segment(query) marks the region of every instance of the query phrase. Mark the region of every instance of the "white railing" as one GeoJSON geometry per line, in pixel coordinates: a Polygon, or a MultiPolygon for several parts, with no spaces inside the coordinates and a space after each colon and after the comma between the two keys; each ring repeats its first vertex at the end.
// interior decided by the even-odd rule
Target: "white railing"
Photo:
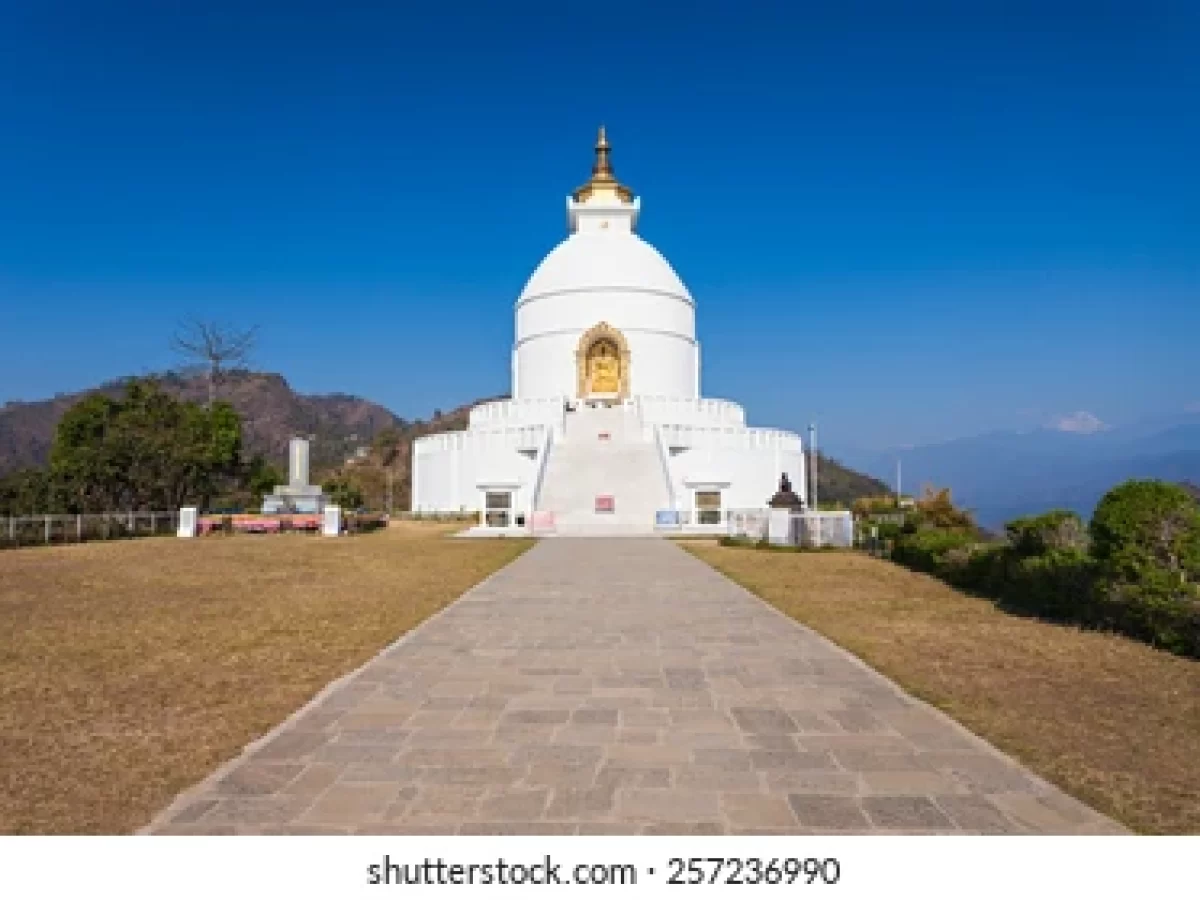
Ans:
{"type": "Polygon", "coordinates": [[[697,425],[710,427],[745,426],[744,409],[738,404],[730,401],[708,398],[679,398],[645,395],[640,395],[638,399],[641,412],[646,421],[658,424],[697,425]]]}
{"type": "Polygon", "coordinates": [[[734,511],[727,518],[727,535],[755,541],[766,540],[785,545],[808,547],[854,547],[855,533],[852,514],[848,511],[810,511],[789,513],[786,533],[772,535],[770,527],[771,510],[734,511]]]}
{"type": "Polygon", "coordinates": [[[759,514],[758,510],[751,511],[730,509],[694,510],[662,510],[669,522],[657,522],[657,527],[666,530],[674,530],[683,529],[715,534],[727,534],[731,523],[742,516],[759,514]]]}
{"type": "Polygon", "coordinates": [[[660,431],[658,425],[650,425],[653,431],[653,436],[658,458],[660,462],[668,493],[668,507],[675,508],[675,491],[668,460],[668,452],[660,431]]]}
{"type": "Polygon", "coordinates": [[[90,514],[52,514],[0,517],[0,547],[6,548],[154,536],[175,535],[178,525],[178,511],[139,511],[90,514]]]}
{"type": "Polygon", "coordinates": [[[726,516],[727,534],[732,537],[740,537],[755,541],[767,539],[769,523],[769,509],[753,509],[751,510],[730,510],[726,516]]]}
{"type": "Polygon", "coordinates": [[[793,433],[771,428],[745,428],[738,426],[707,426],[663,424],[659,426],[668,445],[674,447],[691,447],[698,441],[704,445],[749,450],[778,450],[799,453],[802,448],[799,436],[793,433]]]}
{"type": "Polygon", "coordinates": [[[540,444],[536,473],[529,496],[528,501],[530,520],[536,510],[547,464],[553,443],[554,429],[547,428],[540,444]]]}
{"type": "Polygon", "coordinates": [[[559,396],[551,398],[508,400],[493,401],[475,406],[469,411],[469,426],[473,429],[520,426],[521,425],[555,425],[561,429],[566,397],[559,396]]]}
{"type": "Polygon", "coordinates": [[[526,424],[500,427],[493,427],[438,433],[419,437],[412,443],[417,456],[465,450],[468,446],[501,449],[519,449],[539,446],[544,431],[551,427],[544,424],[526,424]]]}

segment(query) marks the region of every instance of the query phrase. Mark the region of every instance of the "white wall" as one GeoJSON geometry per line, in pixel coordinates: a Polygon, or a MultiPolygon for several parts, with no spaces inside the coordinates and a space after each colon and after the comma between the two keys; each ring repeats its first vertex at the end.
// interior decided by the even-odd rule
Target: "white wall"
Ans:
{"type": "MultiPolygon", "coordinates": [[[[630,395],[651,394],[691,398],[695,381],[695,347],[692,341],[680,335],[645,332],[624,326],[618,321],[608,320],[610,324],[622,331],[628,343],[630,352],[630,395]]],[[[586,326],[564,332],[546,333],[528,338],[518,345],[518,380],[514,388],[514,396],[521,399],[555,397],[578,397],[576,352],[583,333],[602,319],[597,318],[586,326]]]]}
{"type": "Polygon", "coordinates": [[[637,402],[641,410],[643,421],[649,424],[698,425],[711,426],[730,426],[745,427],[744,409],[738,404],[730,401],[697,397],[688,399],[667,397],[638,395],[637,402]]]}
{"type": "Polygon", "coordinates": [[[528,426],[514,428],[453,432],[419,438],[413,445],[413,489],[411,503],[411,511],[451,511],[480,509],[482,499],[480,481],[518,484],[514,491],[514,508],[524,510],[530,505],[529,491],[536,473],[537,458],[530,452],[540,449],[546,426],[528,426]]]}
{"type": "Polygon", "coordinates": [[[515,398],[535,398],[562,395],[576,397],[577,351],[582,334],[602,321],[622,332],[629,345],[631,356],[631,393],[691,398],[695,396],[697,362],[694,335],[694,309],[689,299],[667,292],[596,288],[534,297],[519,302],[516,313],[515,398]]]}
{"type": "Polygon", "coordinates": [[[659,290],[627,288],[593,287],[531,297],[520,300],[516,308],[515,337],[517,341],[542,334],[567,329],[583,331],[603,320],[619,329],[632,328],[671,333],[695,342],[695,314],[691,300],[681,295],[659,290]]]}
{"type": "Polygon", "coordinates": [[[805,499],[804,456],[799,435],[768,429],[673,427],[661,427],[662,438],[668,447],[684,448],[668,455],[668,465],[677,506],[692,509],[694,490],[722,490],[722,507],[729,509],[762,508],[778,488],[781,473],[786,471],[798,496],[805,499]]]}
{"type": "Polygon", "coordinates": [[[554,396],[545,398],[495,401],[477,405],[469,411],[469,427],[473,429],[531,425],[538,424],[554,425],[561,432],[564,413],[565,396],[554,396]]]}

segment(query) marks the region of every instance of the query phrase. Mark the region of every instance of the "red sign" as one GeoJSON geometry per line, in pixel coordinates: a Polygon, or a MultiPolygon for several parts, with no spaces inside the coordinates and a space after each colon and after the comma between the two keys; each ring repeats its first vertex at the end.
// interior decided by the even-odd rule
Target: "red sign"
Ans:
{"type": "Polygon", "coordinates": [[[610,513],[614,512],[615,506],[614,497],[610,495],[600,495],[596,497],[595,506],[595,511],[599,513],[610,513]]]}

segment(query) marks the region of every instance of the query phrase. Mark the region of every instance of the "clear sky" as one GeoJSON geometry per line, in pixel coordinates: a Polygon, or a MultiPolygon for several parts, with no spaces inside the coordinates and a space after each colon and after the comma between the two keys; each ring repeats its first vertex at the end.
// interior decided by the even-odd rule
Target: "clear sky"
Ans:
{"type": "Polygon", "coordinates": [[[587,176],[597,124],[607,125],[617,175],[644,198],[640,232],[668,257],[696,298],[705,395],[742,401],[753,424],[800,428],[815,418],[827,446],[884,447],[1041,423],[1079,410],[1118,423],[1200,402],[1200,3],[857,3],[540,3],[72,2],[0,2],[0,399],[32,399],[174,364],[167,338],[181,317],[199,315],[264,328],[256,361],[306,391],[360,393],[412,418],[508,389],[513,301],[538,260],[565,235],[564,196],[587,176]]]}

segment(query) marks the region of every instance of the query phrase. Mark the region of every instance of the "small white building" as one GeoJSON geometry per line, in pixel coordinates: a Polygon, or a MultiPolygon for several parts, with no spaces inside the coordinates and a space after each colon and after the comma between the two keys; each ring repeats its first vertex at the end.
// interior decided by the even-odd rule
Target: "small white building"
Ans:
{"type": "Polygon", "coordinates": [[[701,352],[695,334],[695,300],[662,254],[635,233],[641,200],[613,176],[609,145],[601,128],[591,178],[567,199],[568,236],[536,268],[517,300],[512,366],[512,399],[482,404],[471,410],[468,430],[422,437],[413,446],[413,512],[480,510],[483,527],[565,532],[648,532],[675,519],[685,526],[721,526],[729,510],[763,509],[786,471],[804,497],[804,456],[800,436],[782,430],[748,427],[740,404],[701,397],[701,352]]]}

